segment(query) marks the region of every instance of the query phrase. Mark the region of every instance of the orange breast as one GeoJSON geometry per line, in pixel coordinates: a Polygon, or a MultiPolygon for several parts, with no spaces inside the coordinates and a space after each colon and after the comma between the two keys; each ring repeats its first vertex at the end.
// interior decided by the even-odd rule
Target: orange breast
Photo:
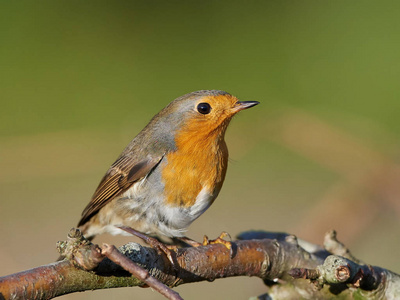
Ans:
{"type": "Polygon", "coordinates": [[[195,202],[197,196],[203,188],[206,188],[210,194],[217,195],[222,186],[226,173],[228,157],[228,151],[224,140],[225,126],[211,131],[204,130],[204,124],[198,120],[193,120],[180,131],[175,138],[177,150],[166,155],[168,164],[162,169],[162,176],[165,186],[164,196],[167,203],[173,206],[191,207],[195,202]]]}

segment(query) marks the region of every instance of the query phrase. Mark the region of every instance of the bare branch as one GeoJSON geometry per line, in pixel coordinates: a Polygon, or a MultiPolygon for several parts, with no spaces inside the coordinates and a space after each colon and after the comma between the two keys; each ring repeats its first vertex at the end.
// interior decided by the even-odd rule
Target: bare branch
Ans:
{"type": "MultiPolygon", "coordinates": [[[[264,239],[266,240],[232,241],[233,253],[231,258],[230,250],[223,245],[217,244],[200,247],[178,248],[176,252],[171,251],[176,257],[177,267],[172,266],[165,254],[159,254],[156,250],[133,243],[122,246],[119,250],[134,262],[148,270],[150,275],[170,287],[192,282],[211,281],[220,278],[235,276],[256,276],[265,280],[270,280],[283,277],[286,272],[292,268],[305,265],[310,268],[316,267],[323,261],[314,257],[305,251],[295,243],[282,243],[275,240],[264,239]]],[[[72,249],[72,262],[66,260],[0,278],[0,293],[7,299],[13,297],[20,298],[47,299],[72,292],[107,288],[131,286],[139,286],[144,284],[117,265],[106,259],[102,260],[91,273],[81,269],[84,266],[90,265],[89,269],[94,267],[86,262],[93,261],[92,255],[97,255],[94,246],[90,243],[74,241],[75,236],[70,234],[69,240],[79,246],[72,249]]]]}
{"type": "MultiPolygon", "coordinates": [[[[172,265],[165,253],[134,243],[130,243],[119,248],[119,252],[107,246],[103,247],[103,252],[99,251],[99,247],[88,242],[76,231],[71,231],[66,242],[59,243],[60,251],[69,259],[30,270],[0,278],[0,299],[50,299],[57,296],[79,291],[117,287],[140,286],[153,280],[161,282],[167,286],[172,287],[188,283],[235,276],[256,276],[264,280],[269,298],[283,294],[295,299],[306,296],[310,298],[331,298],[338,294],[343,298],[361,295],[367,299],[400,297],[400,276],[385,269],[360,264],[342,256],[332,255],[321,247],[299,240],[295,236],[286,234],[273,234],[262,232],[248,232],[240,235],[241,240],[232,242],[232,250],[221,244],[196,247],[180,248],[170,252],[176,265],[172,265]],[[139,274],[131,270],[132,266],[140,265],[139,274]],[[121,265],[136,275],[139,280],[121,267],[121,265]],[[272,237],[272,239],[253,239],[258,238],[272,237]],[[103,256],[105,254],[118,264],[103,256]]],[[[180,296],[167,292],[169,298],[180,296]]]]}

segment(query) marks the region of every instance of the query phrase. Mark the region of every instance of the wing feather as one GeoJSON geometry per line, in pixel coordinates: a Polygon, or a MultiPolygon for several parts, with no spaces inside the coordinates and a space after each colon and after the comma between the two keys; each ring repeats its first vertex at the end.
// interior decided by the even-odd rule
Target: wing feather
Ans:
{"type": "Polygon", "coordinates": [[[146,176],[159,164],[163,157],[163,156],[152,158],[154,157],[148,157],[138,162],[135,157],[131,157],[127,155],[123,155],[111,166],[97,188],[90,202],[84,210],[81,219],[78,224],[78,226],[82,226],[103,207],[112,200],[126,191],[131,187],[133,183],[140,180],[146,176]]]}

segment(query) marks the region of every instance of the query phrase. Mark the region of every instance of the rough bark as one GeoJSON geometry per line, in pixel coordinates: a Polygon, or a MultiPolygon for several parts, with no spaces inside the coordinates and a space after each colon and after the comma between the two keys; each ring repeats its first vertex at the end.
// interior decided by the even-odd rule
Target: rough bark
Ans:
{"type": "MultiPolygon", "coordinates": [[[[147,270],[151,277],[170,287],[195,282],[235,276],[257,276],[265,281],[267,294],[259,297],[273,297],[280,299],[316,298],[320,299],[336,297],[351,298],[360,295],[368,300],[380,298],[393,299],[400,296],[400,276],[382,268],[369,266],[330,252],[319,246],[302,241],[291,235],[260,232],[249,232],[240,235],[241,240],[232,242],[232,252],[224,244],[215,244],[206,246],[179,248],[172,252],[175,264],[171,264],[166,255],[153,249],[132,242],[123,246],[118,250],[139,266],[147,270]]],[[[67,241],[58,245],[67,259],[29,270],[0,278],[0,299],[47,299],[74,292],[87,290],[145,285],[119,265],[104,257],[98,247],[71,233],[67,241]]],[[[331,250],[340,249],[342,255],[347,253],[344,246],[337,241],[335,236],[330,232],[327,236],[331,250]]]]}

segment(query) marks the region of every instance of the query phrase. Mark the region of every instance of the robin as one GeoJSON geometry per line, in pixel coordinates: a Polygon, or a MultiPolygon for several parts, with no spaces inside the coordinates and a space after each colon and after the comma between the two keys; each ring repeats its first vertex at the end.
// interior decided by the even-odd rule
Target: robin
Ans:
{"type": "Polygon", "coordinates": [[[159,235],[191,241],[184,236],[190,224],[208,209],[220,192],[226,174],[228,159],[228,151],[224,138],[227,127],[233,116],[240,111],[258,105],[258,101],[241,101],[227,92],[216,90],[201,90],[184,95],[173,101],[151,119],[147,126],[135,137],[111,166],[99,184],[90,202],[84,210],[78,226],[89,240],[101,233],[122,234],[128,232],[141,237],[154,246],[155,241],[148,238],[148,235],[159,235]]]}

